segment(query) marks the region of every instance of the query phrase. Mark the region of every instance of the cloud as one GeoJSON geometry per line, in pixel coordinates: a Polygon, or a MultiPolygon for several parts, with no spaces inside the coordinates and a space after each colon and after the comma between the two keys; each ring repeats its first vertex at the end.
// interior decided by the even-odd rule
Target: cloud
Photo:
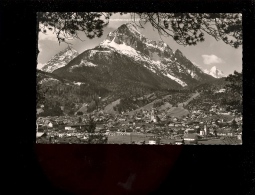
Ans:
{"type": "Polygon", "coordinates": [[[224,63],[224,61],[220,58],[215,55],[202,55],[204,64],[208,64],[206,65],[220,63],[224,63]]]}

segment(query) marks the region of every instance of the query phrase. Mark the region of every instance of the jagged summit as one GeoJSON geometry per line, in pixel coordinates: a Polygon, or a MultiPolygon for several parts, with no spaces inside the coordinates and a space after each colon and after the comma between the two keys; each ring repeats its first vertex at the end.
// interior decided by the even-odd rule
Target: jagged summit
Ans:
{"type": "Polygon", "coordinates": [[[158,61],[159,60],[163,59],[164,57],[168,58],[172,56],[173,52],[171,48],[165,43],[161,40],[157,41],[151,40],[147,38],[139,32],[139,31],[135,24],[131,23],[127,23],[122,25],[118,28],[112,32],[110,32],[104,41],[100,43],[100,47],[107,47],[111,49],[114,49],[124,51],[128,51],[135,55],[138,53],[141,53],[138,55],[143,55],[148,56],[154,60],[158,61]]]}
{"type": "Polygon", "coordinates": [[[168,44],[161,40],[157,41],[146,38],[133,23],[126,23],[121,26],[107,35],[104,41],[94,48],[85,51],[70,61],[67,65],[57,69],[55,69],[53,73],[59,75],[77,82],[92,82],[107,88],[107,90],[113,91],[125,81],[124,88],[122,87],[118,90],[122,90],[135,85],[140,85],[155,89],[176,89],[194,85],[214,79],[213,77],[205,73],[191,62],[180,50],[173,51],[168,44]]]}
{"type": "Polygon", "coordinates": [[[225,77],[224,73],[222,72],[224,71],[222,71],[216,68],[218,67],[214,66],[209,70],[205,69],[204,72],[209,75],[213,76],[215,78],[220,78],[225,77]]]}
{"type": "Polygon", "coordinates": [[[79,55],[79,54],[75,49],[71,47],[68,47],[64,49],[57,54],[52,57],[41,69],[42,70],[46,72],[50,72],[51,73],[55,70],[62,67],[67,65],[70,61],[79,55]]]}

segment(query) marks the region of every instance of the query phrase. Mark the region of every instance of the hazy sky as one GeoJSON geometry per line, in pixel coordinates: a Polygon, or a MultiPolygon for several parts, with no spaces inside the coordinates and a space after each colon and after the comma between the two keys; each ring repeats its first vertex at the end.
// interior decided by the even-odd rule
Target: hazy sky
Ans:
{"type": "MultiPolygon", "coordinates": [[[[185,47],[176,43],[171,37],[161,37],[163,41],[169,45],[173,50],[179,49],[190,61],[199,66],[203,69],[209,69],[214,66],[223,71],[225,75],[232,74],[236,69],[239,73],[242,69],[242,46],[236,49],[226,44],[222,41],[216,41],[213,37],[206,34],[204,43],[199,43],[195,46],[187,46],[185,47]]],[[[64,43],[59,44],[57,41],[56,35],[49,32],[49,34],[45,35],[43,33],[39,33],[39,38],[38,43],[40,52],[38,58],[38,68],[40,68],[52,57],[59,52],[68,46],[64,43]]],[[[87,49],[93,48],[105,39],[109,32],[113,31],[123,24],[129,22],[125,20],[121,21],[117,21],[111,20],[108,25],[108,26],[104,28],[104,32],[101,38],[87,39],[83,33],[79,33],[80,38],[86,41],[75,40],[69,41],[74,49],[81,53],[87,49]]],[[[140,32],[146,37],[152,40],[160,41],[160,37],[156,30],[153,30],[152,26],[148,22],[144,29],[140,29],[140,32]]],[[[111,17],[111,19],[126,19],[131,18],[129,14],[122,16],[116,14],[111,17]]]]}

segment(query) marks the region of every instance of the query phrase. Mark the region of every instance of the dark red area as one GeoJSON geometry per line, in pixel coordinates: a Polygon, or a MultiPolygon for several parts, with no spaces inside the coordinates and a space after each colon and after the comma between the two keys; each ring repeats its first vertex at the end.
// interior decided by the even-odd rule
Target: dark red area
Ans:
{"type": "Polygon", "coordinates": [[[47,178],[54,187],[73,194],[143,194],[147,194],[158,188],[172,169],[182,149],[180,146],[142,146],[106,145],[41,145],[39,144],[35,146],[39,164],[47,178]]]}

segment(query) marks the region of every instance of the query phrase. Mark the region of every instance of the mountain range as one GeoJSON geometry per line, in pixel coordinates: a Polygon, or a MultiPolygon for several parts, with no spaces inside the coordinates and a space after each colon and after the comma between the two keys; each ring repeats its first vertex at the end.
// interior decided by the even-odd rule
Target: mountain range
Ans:
{"type": "Polygon", "coordinates": [[[80,54],[72,48],[68,48],[55,55],[41,70],[45,72],[51,73],[63,79],[79,85],[90,86],[96,86],[97,89],[102,89],[106,92],[124,92],[128,93],[135,88],[147,92],[158,90],[177,89],[186,88],[199,85],[199,84],[213,81],[223,76],[223,73],[215,67],[210,70],[203,70],[194,64],[179,50],[173,51],[167,44],[162,41],[154,41],[147,38],[141,34],[135,25],[131,23],[127,23],[122,25],[114,31],[109,33],[104,41],[94,48],[86,50],[80,54]]]}

